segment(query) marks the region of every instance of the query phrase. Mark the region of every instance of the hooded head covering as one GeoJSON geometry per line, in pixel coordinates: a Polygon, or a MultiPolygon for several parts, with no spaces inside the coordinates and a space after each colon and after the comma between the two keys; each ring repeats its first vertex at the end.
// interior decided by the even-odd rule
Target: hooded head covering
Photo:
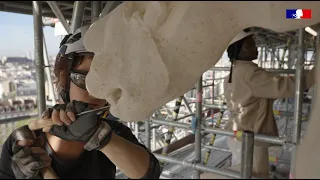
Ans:
{"type": "Polygon", "coordinates": [[[229,44],[227,51],[228,53],[228,57],[229,57],[231,62],[231,66],[229,78],[228,83],[231,83],[232,75],[233,64],[234,60],[238,58],[238,55],[242,47],[244,41],[243,40],[247,37],[252,35],[255,33],[242,31],[240,33],[235,36],[229,44]]]}

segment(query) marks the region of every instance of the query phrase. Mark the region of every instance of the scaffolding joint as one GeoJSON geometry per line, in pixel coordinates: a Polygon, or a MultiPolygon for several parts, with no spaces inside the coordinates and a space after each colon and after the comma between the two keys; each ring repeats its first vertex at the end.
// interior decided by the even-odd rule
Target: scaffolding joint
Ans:
{"type": "Polygon", "coordinates": [[[193,159],[195,160],[191,161],[192,168],[193,170],[197,170],[196,166],[197,166],[198,163],[200,163],[200,161],[196,159],[193,159]]]}

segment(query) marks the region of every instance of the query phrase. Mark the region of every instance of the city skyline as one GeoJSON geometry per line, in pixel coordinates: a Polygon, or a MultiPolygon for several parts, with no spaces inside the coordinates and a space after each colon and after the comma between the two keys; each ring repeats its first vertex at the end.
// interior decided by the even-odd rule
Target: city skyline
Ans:
{"type": "MultiPolygon", "coordinates": [[[[24,57],[30,56],[30,52],[32,52],[34,48],[34,40],[33,19],[33,15],[28,15],[20,14],[16,13],[0,12],[0,26],[1,24],[0,33],[0,37],[1,41],[0,46],[0,58],[4,56],[13,56],[17,57],[26,56],[24,57]]],[[[44,36],[45,36],[48,53],[49,56],[55,56],[59,49],[60,37],[54,36],[54,28],[47,26],[43,28],[44,36]]]]}

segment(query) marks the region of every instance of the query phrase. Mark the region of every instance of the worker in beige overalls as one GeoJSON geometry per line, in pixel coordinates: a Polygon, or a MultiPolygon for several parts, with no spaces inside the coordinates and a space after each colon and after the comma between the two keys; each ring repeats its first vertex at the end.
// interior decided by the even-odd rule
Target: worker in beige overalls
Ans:
{"type": "MultiPolygon", "coordinates": [[[[295,81],[294,77],[290,77],[280,76],[279,74],[268,72],[262,68],[259,67],[252,61],[257,59],[258,53],[253,37],[253,33],[247,33],[243,31],[236,36],[231,42],[227,50],[232,65],[229,76],[227,76],[224,82],[224,93],[225,99],[230,115],[229,120],[226,126],[227,130],[239,131],[248,130],[252,131],[256,134],[260,134],[272,136],[278,136],[278,131],[275,119],[273,113],[273,101],[278,98],[294,97],[295,89],[295,81]]],[[[253,157],[253,176],[261,178],[268,178],[269,170],[268,148],[271,144],[255,141],[253,157]]],[[[241,155],[241,142],[230,136],[227,141],[228,146],[232,153],[232,166],[228,168],[233,170],[240,171],[241,155]]],[[[304,81],[304,88],[309,89],[315,82],[315,68],[310,71],[305,71],[306,75],[304,81]]],[[[223,177],[216,175],[205,173],[200,178],[223,178],[223,177]]]]}
{"type": "MultiPolygon", "coordinates": [[[[236,131],[250,130],[256,134],[260,134],[272,136],[278,136],[278,131],[275,119],[273,113],[273,101],[278,98],[294,97],[295,89],[295,81],[294,77],[287,77],[274,73],[268,72],[262,68],[259,67],[252,61],[257,59],[258,53],[256,45],[252,33],[247,33],[243,31],[236,36],[230,44],[227,50],[232,66],[229,76],[225,79],[224,86],[224,94],[228,109],[230,112],[230,118],[226,126],[226,129],[236,131]]],[[[268,178],[269,172],[269,159],[268,148],[271,144],[255,141],[253,157],[253,175],[262,178],[268,178]]],[[[236,140],[235,138],[228,138],[228,146],[232,153],[232,166],[239,166],[240,170],[241,156],[241,142],[236,140]]],[[[312,70],[305,73],[306,75],[304,79],[304,88],[307,89],[311,87],[315,82],[315,73],[313,68],[312,70]]]]}

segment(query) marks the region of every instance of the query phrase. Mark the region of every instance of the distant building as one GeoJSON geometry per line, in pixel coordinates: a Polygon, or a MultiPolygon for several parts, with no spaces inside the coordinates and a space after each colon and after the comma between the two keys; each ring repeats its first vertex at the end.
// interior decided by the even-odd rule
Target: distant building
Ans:
{"type": "MultiPolygon", "coordinates": [[[[7,78],[6,68],[4,66],[0,66],[0,83],[2,80],[6,80],[7,78]]],[[[0,63],[1,65],[1,60],[0,63]]]]}
{"type": "Polygon", "coordinates": [[[32,60],[33,62],[34,58],[34,50],[30,50],[29,52],[28,50],[27,57],[27,58],[32,60]]]}
{"type": "Polygon", "coordinates": [[[1,59],[2,63],[2,64],[11,65],[29,65],[33,63],[33,61],[32,60],[27,58],[28,57],[4,57],[1,59]]]}
{"type": "Polygon", "coordinates": [[[1,64],[5,64],[7,57],[5,56],[4,55],[1,59],[1,64]]]}
{"type": "Polygon", "coordinates": [[[23,83],[23,82],[17,84],[16,95],[17,96],[13,99],[22,101],[27,100],[34,100],[32,101],[36,102],[37,96],[37,91],[36,82],[32,81],[34,82],[23,83]]]}
{"type": "Polygon", "coordinates": [[[30,82],[32,83],[21,83],[17,84],[17,88],[16,93],[17,91],[16,95],[19,96],[37,96],[37,90],[36,83],[34,82],[30,82]]]}
{"type": "Polygon", "coordinates": [[[3,97],[8,96],[8,95],[16,90],[16,84],[14,82],[7,80],[3,81],[1,81],[0,84],[0,99],[3,99],[3,97]]]}

